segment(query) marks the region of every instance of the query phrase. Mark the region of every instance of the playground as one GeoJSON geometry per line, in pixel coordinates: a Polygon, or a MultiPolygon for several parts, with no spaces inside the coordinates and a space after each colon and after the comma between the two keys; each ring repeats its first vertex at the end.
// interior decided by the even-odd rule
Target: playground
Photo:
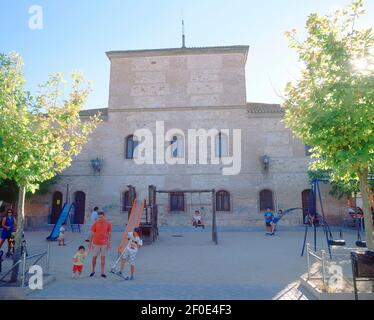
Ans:
{"type": "MultiPolygon", "coordinates": [[[[274,299],[313,299],[314,297],[296,286],[282,294],[285,289],[299,280],[299,276],[306,273],[306,257],[300,256],[304,228],[296,227],[279,228],[278,234],[274,237],[265,236],[261,228],[225,228],[219,229],[219,245],[215,245],[211,238],[210,227],[205,230],[185,227],[181,228],[170,228],[160,228],[159,236],[155,244],[143,246],[138,252],[136,277],[134,281],[126,281],[108,271],[117,258],[116,248],[112,248],[108,253],[106,267],[108,277],[104,279],[99,276],[89,278],[91,258],[89,254],[84,266],[83,277],[79,279],[71,279],[71,268],[72,258],[78,246],[85,245],[83,233],[67,231],[66,236],[66,246],[60,246],[55,242],[51,242],[49,271],[56,280],[40,290],[36,290],[28,295],[28,299],[274,299]]],[[[35,231],[25,233],[29,248],[40,248],[47,245],[45,240],[46,231],[35,231]]],[[[344,233],[348,245],[354,245],[356,235],[352,230],[344,233]]],[[[119,244],[123,231],[118,230],[113,232],[113,244],[119,244]]],[[[325,245],[323,232],[317,232],[318,245],[325,245]]],[[[309,241],[312,242],[313,237],[310,233],[309,241]]]]}
{"type": "MultiPolygon", "coordinates": [[[[99,273],[90,278],[92,251],[84,263],[82,277],[72,279],[71,270],[73,257],[78,247],[83,245],[88,249],[87,234],[81,227],[72,223],[71,214],[74,204],[66,203],[62,209],[58,220],[52,229],[24,232],[27,245],[27,256],[40,257],[33,252],[38,249],[44,253],[40,255],[41,266],[53,281],[40,290],[28,291],[27,299],[224,299],[279,299],[294,300],[315,299],[316,295],[301,284],[302,280],[315,282],[326,292],[330,289],[326,275],[337,265],[341,268],[344,285],[341,291],[347,293],[352,292],[352,270],[350,266],[350,251],[356,251],[365,247],[357,243],[358,230],[354,228],[330,227],[325,218],[317,180],[313,183],[307,218],[314,220],[300,226],[285,226],[280,222],[284,215],[292,214],[302,208],[291,208],[284,211],[277,221],[276,232],[271,234],[265,232],[264,227],[220,227],[216,225],[215,204],[215,190],[183,190],[190,193],[206,193],[212,196],[212,221],[206,221],[198,216],[198,222],[184,227],[162,227],[158,225],[156,194],[167,194],[172,191],[158,190],[153,186],[149,186],[149,198],[139,202],[133,194],[128,220],[126,226],[115,228],[112,233],[112,246],[107,254],[105,273],[108,277],[102,278],[99,273]],[[128,248],[128,233],[139,227],[141,231],[141,236],[146,244],[139,249],[136,265],[136,275],[134,281],[126,281],[124,276],[129,275],[129,265],[122,276],[118,275],[119,253],[125,253],[128,248]],[[64,222],[68,225],[65,237],[66,245],[60,246],[58,239],[61,227],[64,222]],[[312,208],[318,208],[317,199],[321,214],[312,208]],[[309,260],[317,258],[317,264],[309,260]]],[[[3,270],[11,268],[11,259],[4,259],[3,270]]],[[[360,289],[371,291],[361,284],[360,289]]],[[[27,269],[24,262],[23,272],[27,269]]],[[[24,286],[28,282],[23,279],[24,286]]]]}

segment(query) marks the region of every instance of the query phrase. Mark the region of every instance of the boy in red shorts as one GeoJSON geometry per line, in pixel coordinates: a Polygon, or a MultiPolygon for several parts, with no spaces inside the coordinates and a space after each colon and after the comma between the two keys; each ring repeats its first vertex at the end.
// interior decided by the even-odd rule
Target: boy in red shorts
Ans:
{"type": "Polygon", "coordinates": [[[78,272],[78,277],[81,277],[83,269],[84,261],[88,254],[85,250],[85,248],[84,246],[80,246],[78,249],[77,253],[74,255],[73,260],[73,271],[72,278],[76,278],[75,277],[78,272]]]}

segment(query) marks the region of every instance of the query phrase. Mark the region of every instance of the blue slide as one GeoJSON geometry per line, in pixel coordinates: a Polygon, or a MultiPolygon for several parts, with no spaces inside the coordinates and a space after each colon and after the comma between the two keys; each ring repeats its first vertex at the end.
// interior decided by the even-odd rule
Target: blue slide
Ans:
{"type": "Polygon", "coordinates": [[[51,234],[45,239],[52,241],[56,240],[58,238],[60,230],[60,228],[62,225],[62,224],[66,222],[69,216],[69,214],[71,210],[74,206],[72,203],[65,203],[61,211],[57,221],[53,228],[51,234]]]}

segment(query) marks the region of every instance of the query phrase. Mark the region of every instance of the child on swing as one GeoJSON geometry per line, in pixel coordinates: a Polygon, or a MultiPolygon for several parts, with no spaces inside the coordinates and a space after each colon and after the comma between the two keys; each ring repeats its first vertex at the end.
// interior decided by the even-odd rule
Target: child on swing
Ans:
{"type": "Polygon", "coordinates": [[[202,221],[202,217],[199,210],[195,210],[193,217],[193,225],[196,229],[198,226],[202,226],[204,230],[204,225],[202,221]]]}
{"type": "Polygon", "coordinates": [[[125,277],[126,280],[134,280],[135,265],[136,255],[139,247],[143,246],[143,242],[140,237],[140,230],[139,228],[135,228],[133,232],[128,232],[128,243],[125,249],[125,251],[121,258],[120,269],[119,275],[120,274],[121,276],[124,270],[125,270],[125,266],[126,262],[130,262],[130,277],[125,277]]]}

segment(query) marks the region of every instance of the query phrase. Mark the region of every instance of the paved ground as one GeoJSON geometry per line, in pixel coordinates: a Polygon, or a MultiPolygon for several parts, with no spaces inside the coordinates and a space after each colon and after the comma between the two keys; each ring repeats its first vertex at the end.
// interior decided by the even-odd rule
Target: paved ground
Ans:
{"type": "MultiPolygon", "coordinates": [[[[87,258],[83,279],[71,279],[71,271],[72,257],[80,244],[86,244],[82,234],[68,232],[66,237],[67,247],[60,247],[54,242],[51,247],[50,272],[56,276],[56,281],[47,286],[43,290],[32,293],[29,298],[40,299],[197,299],[306,299],[311,298],[301,291],[297,280],[306,270],[306,258],[300,257],[304,230],[300,228],[282,228],[275,237],[267,236],[259,229],[244,229],[226,228],[219,231],[219,246],[213,245],[210,230],[196,230],[192,228],[163,228],[155,244],[143,247],[138,254],[136,276],[135,281],[125,281],[118,277],[109,273],[110,266],[116,258],[116,251],[112,249],[107,263],[108,277],[104,279],[98,276],[89,279],[91,256],[87,258]]],[[[45,238],[49,232],[26,232],[28,248],[40,248],[46,245],[45,238]]],[[[354,233],[344,233],[349,245],[354,243],[354,233]]],[[[318,245],[325,246],[322,232],[318,232],[318,245]]],[[[121,236],[121,232],[114,232],[113,242],[117,244],[121,236]]]]}

